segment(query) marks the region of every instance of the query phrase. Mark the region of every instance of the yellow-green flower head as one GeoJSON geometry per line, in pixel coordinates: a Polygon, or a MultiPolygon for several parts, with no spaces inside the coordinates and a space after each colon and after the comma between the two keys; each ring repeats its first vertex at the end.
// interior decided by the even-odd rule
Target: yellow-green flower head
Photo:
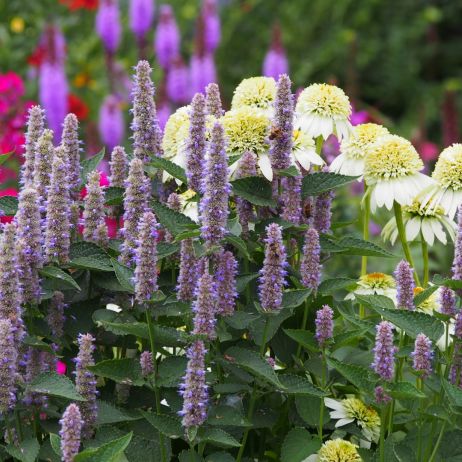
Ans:
{"type": "Polygon", "coordinates": [[[354,300],[356,295],[382,295],[395,300],[396,298],[396,284],[394,278],[390,275],[379,272],[374,272],[361,276],[358,280],[355,287],[344,299],[354,300]]]}
{"type": "Polygon", "coordinates": [[[348,138],[351,128],[349,120],[351,113],[351,106],[348,98],[342,89],[332,85],[324,84],[312,84],[301,92],[298,98],[295,111],[296,126],[307,132],[313,139],[321,136],[326,140],[332,133],[339,139],[348,138]]]}
{"type": "Polygon", "coordinates": [[[231,105],[232,110],[248,107],[263,111],[266,115],[271,116],[273,109],[273,104],[276,94],[276,81],[270,77],[253,77],[242,80],[235,90],[231,105]]]}
{"type": "MultiPolygon", "coordinates": [[[[188,136],[190,123],[189,114],[190,110],[190,106],[179,107],[173,114],[171,114],[166,123],[162,142],[162,146],[165,158],[171,160],[185,150],[185,143],[188,136]]],[[[183,167],[186,165],[180,165],[183,167]]]]}
{"type": "Polygon", "coordinates": [[[340,439],[336,439],[334,440],[330,440],[325,442],[322,446],[318,452],[318,462],[361,462],[362,460],[357,450],[357,446],[350,442],[340,439]]]}
{"type": "Polygon", "coordinates": [[[324,165],[324,160],[316,153],[316,149],[315,140],[306,133],[300,130],[293,130],[292,164],[298,165],[295,163],[297,162],[302,166],[304,170],[309,171],[311,163],[318,165],[324,165]]]}
{"type": "MultiPolygon", "coordinates": [[[[416,308],[416,309],[432,316],[435,311],[439,311],[440,307],[439,302],[439,289],[433,293],[416,308]]],[[[414,296],[419,294],[425,290],[421,287],[414,287],[414,296]]]]}
{"type": "Polygon", "coordinates": [[[406,139],[396,135],[385,135],[379,139],[373,145],[365,157],[364,179],[371,190],[371,208],[374,212],[377,207],[385,206],[388,210],[392,209],[394,201],[402,205],[410,205],[416,195],[433,182],[430,178],[419,172],[424,165],[413,145],[406,139]]]}
{"type": "Polygon", "coordinates": [[[375,143],[382,137],[389,134],[389,131],[384,127],[380,125],[372,123],[367,123],[358,125],[353,127],[349,138],[342,140],[340,147],[340,154],[335,158],[330,167],[330,171],[344,175],[357,176],[362,176],[364,172],[364,159],[375,143]]]}

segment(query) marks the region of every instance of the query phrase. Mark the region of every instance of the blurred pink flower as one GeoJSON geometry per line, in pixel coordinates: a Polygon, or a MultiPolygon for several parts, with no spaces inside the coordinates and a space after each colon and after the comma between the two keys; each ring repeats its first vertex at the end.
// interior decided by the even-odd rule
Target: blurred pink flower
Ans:
{"type": "Polygon", "coordinates": [[[56,372],[61,375],[65,375],[67,367],[65,363],[59,360],[56,363],[56,372]]]}
{"type": "MultiPolygon", "coordinates": [[[[109,186],[110,184],[108,177],[106,174],[106,173],[100,171],[100,186],[109,186]]],[[[83,199],[85,198],[87,194],[87,190],[85,186],[82,189],[80,195],[82,200],[83,199]]]]}
{"type": "Polygon", "coordinates": [[[424,141],[419,144],[418,149],[422,159],[425,161],[423,162],[429,162],[434,160],[438,158],[439,150],[438,146],[436,144],[429,141],[424,141]]]}

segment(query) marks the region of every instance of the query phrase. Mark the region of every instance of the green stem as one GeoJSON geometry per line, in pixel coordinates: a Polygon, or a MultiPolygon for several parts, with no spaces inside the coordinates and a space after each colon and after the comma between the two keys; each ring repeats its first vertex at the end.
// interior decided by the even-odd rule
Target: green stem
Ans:
{"type": "Polygon", "coordinates": [[[423,267],[424,272],[423,287],[427,287],[429,280],[429,260],[428,247],[427,243],[424,238],[423,234],[421,232],[421,244],[424,269],[423,267]]]}
{"type": "MultiPolygon", "coordinates": [[[[253,415],[255,407],[257,396],[257,386],[255,382],[254,384],[249,404],[249,407],[247,417],[247,421],[251,422],[253,415]]],[[[250,429],[247,428],[244,432],[242,439],[241,445],[235,462],[241,462],[244,452],[250,429]]],[[[266,341],[268,330],[269,323],[269,319],[267,316],[265,323],[260,350],[260,355],[263,356],[266,350],[266,341]]]]}
{"type": "MultiPolygon", "coordinates": [[[[420,412],[419,418],[418,439],[418,446],[417,461],[421,461],[422,449],[422,441],[423,419],[423,400],[420,400],[419,408],[420,412]]],[[[418,390],[423,391],[423,381],[421,377],[416,378],[416,383],[418,390]]]]}
{"type": "Polygon", "coordinates": [[[380,437],[379,448],[380,458],[380,462],[385,462],[385,431],[386,423],[387,405],[383,405],[381,411],[381,418],[380,437]]]}
{"type": "Polygon", "coordinates": [[[321,156],[322,148],[324,140],[322,136],[318,136],[316,139],[316,153],[321,156]]]}
{"type": "MultiPolygon", "coordinates": [[[[365,241],[369,240],[369,232],[370,210],[370,195],[366,183],[364,183],[364,195],[363,218],[363,238],[365,241]]],[[[368,256],[362,256],[361,263],[361,276],[367,275],[367,270],[368,256]]],[[[365,307],[361,304],[359,308],[360,312],[360,317],[362,320],[365,316],[365,307]]]]}
{"type": "MultiPolygon", "coordinates": [[[[323,437],[323,429],[324,409],[325,405],[324,404],[324,398],[320,398],[320,414],[319,421],[318,436],[320,440],[321,444],[322,443],[323,437]]],[[[322,355],[321,380],[321,387],[324,391],[324,389],[326,385],[326,374],[327,366],[325,354],[325,350],[323,348],[322,355]]]]}
{"type": "Polygon", "coordinates": [[[435,458],[441,442],[444,432],[446,425],[446,421],[444,421],[437,440],[432,453],[428,462],[433,462],[435,458]]]}
{"type": "MultiPolygon", "coordinates": [[[[402,210],[401,205],[394,200],[394,210],[398,232],[398,233],[402,246],[406,259],[409,263],[412,268],[415,268],[410,249],[409,245],[407,241],[405,229],[403,221],[402,210]]],[[[414,271],[414,277],[416,282],[418,286],[421,286],[420,282],[419,277],[416,271],[414,271]]]]}
{"type": "MultiPolygon", "coordinates": [[[[303,331],[306,330],[308,317],[309,311],[309,304],[308,297],[305,301],[304,312],[303,314],[302,325],[301,327],[303,331]]],[[[296,358],[299,359],[302,352],[302,345],[300,344],[299,343],[296,354],[296,358]]]]}
{"type": "MultiPolygon", "coordinates": [[[[148,327],[149,337],[151,349],[153,363],[154,369],[154,389],[156,409],[157,415],[161,414],[161,410],[159,390],[157,385],[158,381],[157,348],[156,350],[155,341],[154,330],[150,310],[146,305],[146,319],[148,327]]],[[[161,449],[161,456],[162,462],[167,462],[166,451],[164,441],[164,435],[159,432],[159,437],[161,449]]]]}
{"type": "Polygon", "coordinates": [[[14,412],[16,424],[16,428],[18,433],[19,442],[23,440],[23,433],[21,421],[20,416],[20,412],[19,410],[15,410],[14,412]]]}

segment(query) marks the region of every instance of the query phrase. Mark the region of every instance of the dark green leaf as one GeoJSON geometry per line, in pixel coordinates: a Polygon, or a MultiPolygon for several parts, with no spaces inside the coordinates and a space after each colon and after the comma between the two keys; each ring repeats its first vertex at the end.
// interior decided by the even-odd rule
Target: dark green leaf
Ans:
{"type": "Polygon", "coordinates": [[[116,462],[118,456],[126,449],[130,442],[133,435],[133,433],[131,432],[120,438],[116,439],[97,448],[88,448],[81,452],[74,458],[74,462],[116,462]]]}
{"type": "Polygon", "coordinates": [[[146,412],[142,411],[143,417],[155,428],[161,433],[169,438],[176,439],[182,437],[184,433],[180,420],[167,415],[163,415],[157,414],[150,412],[146,412]]]}
{"type": "Polygon", "coordinates": [[[152,201],[151,206],[160,224],[166,228],[175,236],[182,232],[187,231],[198,226],[195,222],[185,215],[181,213],[175,211],[157,201],[152,201]]]}
{"type": "Polygon", "coordinates": [[[11,456],[18,460],[22,462],[35,462],[40,450],[40,446],[38,442],[35,438],[28,438],[20,443],[20,447],[15,446],[11,445],[6,446],[5,449],[11,456]]]}
{"type": "Polygon", "coordinates": [[[301,305],[308,297],[311,293],[311,289],[301,289],[297,290],[291,290],[283,292],[282,305],[283,308],[295,308],[301,305]]]}
{"type": "Polygon", "coordinates": [[[159,364],[158,373],[158,386],[163,387],[177,387],[185,373],[187,363],[187,359],[182,356],[171,356],[166,358],[159,364]]]}
{"type": "Polygon", "coordinates": [[[259,273],[251,273],[253,274],[249,274],[239,275],[236,280],[236,286],[237,290],[239,293],[243,292],[248,284],[259,276],[259,273]]]}
{"type": "Polygon", "coordinates": [[[355,283],[356,281],[352,279],[348,278],[341,277],[339,278],[333,278],[322,281],[318,288],[318,292],[325,295],[331,295],[337,291],[348,287],[355,283]]]}
{"type": "Polygon", "coordinates": [[[224,240],[228,243],[235,247],[238,251],[242,253],[242,255],[248,259],[250,259],[250,256],[246,245],[244,240],[237,236],[228,234],[225,238],[224,240]]]}
{"type": "Polygon", "coordinates": [[[105,153],[105,147],[100,152],[89,158],[85,159],[81,161],[81,180],[83,184],[86,184],[88,174],[96,169],[101,161],[103,160],[105,153]]]}
{"type": "Polygon", "coordinates": [[[79,286],[75,280],[67,273],[58,267],[52,266],[47,266],[40,269],[39,272],[40,275],[47,278],[58,280],[64,284],[65,286],[73,288],[79,291],[81,290],[79,286]]]}
{"type": "Polygon", "coordinates": [[[437,290],[438,290],[438,286],[436,285],[432,285],[427,288],[421,292],[417,294],[414,298],[414,302],[415,306],[419,306],[426,300],[437,290]]]}
{"type": "Polygon", "coordinates": [[[88,366],[88,369],[97,375],[103,377],[108,378],[117,382],[133,385],[143,385],[144,381],[142,377],[140,364],[139,361],[133,358],[122,358],[120,359],[108,359],[100,362],[92,366],[88,366]]]}
{"type": "Polygon", "coordinates": [[[178,252],[181,246],[177,243],[173,243],[159,242],[157,245],[157,256],[158,260],[160,260],[178,252]]]}
{"type": "Polygon", "coordinates": [[[361,391],[368,392],[372,392],[374,387],[374,382],[370,379],[369,374],[369,370],[364,367],[339,361],[333,358],[328,358],[327,362],[330,367],[334,369],[338,372],[356,387],[361,391]]]}
{"type": "Polygon", "coordinates": [[[312,436],[306,429],[296,427],[291,429],[285,438],[281,448],[281,462],[304,462],[309,456],[317,453],[321,446],[320,440],[312,438],[312,436]]]}
{"type": "Polygon", "coordinates": [[[210,408],[208,412],[207,424],[213,426],[225,426],[244,427],[248,427],[252,425],[241,412],[237,408],[229,406],[221,405],[214,407],[210,408]]]}
{"type": "Polygon", "coordinates": [[[231,435],[224,431],[218,428],[209,428],[202,433],[199,438],[201,442],[205,442],[215,446],[228,448],[235,447],[240,447],[240,443],[231,435]]]}
{"type": "Polygon", "coordinates": [[[216,452],[207,456],[205,462],[235,462],[235,459],[229,454],[225,452],[221,451],[220,452],[216,452]]]}
{"type": "Polygon", "coordinates": [[[111,186],[104,189],[105,197],[105,204],[108,205],[112,206],[119,205],[123,204],[124,188],[111,186]]]}
{"type": "Polygon", "coordinates": [[[280,382],[285,386],[284,392],[291,395],[307,395],[320,397],[327,396],[330,394],[316,387],[309,381],[304,377],[299,376],[290,374],[282,374],[278,376],[280,382]]]}
{"type": "Polygon", "coordinates": [[[337,242],[337,245],[343,247],[342,254],[348,255],[367,256],[372,256],[387,257],[390,258],[396,256],[381,247],[371,242],[358,238],[351,236],[345,236],[337,242]]]}
{"type": "Polygon", "coordinates": [[[347,176],[334,173],[324,172],[317,172],[304,176],[302,183],[302,197],[305,198],[311,196],[315,196],[355,181],[358,177],[351,176],[347,176]]]}
{"type": "Polygon", "coordinates": [[[296,166],[292,165],[291,166],[285,169],[282,169],[276,170],[278,176],[295,177],[300,176],[300,172],[297,168],[296,166]]]}
{"type": "Polygon", "coordinates": [[[83,401],[85,400],[77,392],[73,383],[66,376],[58,374],[54,372],[45,372],[47,373],[42,373],[32,380],[32,381],[27,387],[27,391],[44,394],[50,396],[62,397],[70,400],[83,401]]]}
{"type": "Polygon", "coordinates": [[[311,351],[315,352],[319,352],[319,347],[315,339],[314,334],[306,330],[300,329],[283,329],[287,336],[301,345],[305,348],[311,351]]]}
{"type": "Polygon", "coordinates": [[[132,269],[120,263],[115,259],[111,259],[112,266],[115,272],[117,279],[122,287],[129,293],[134,293],[134,286],[133,282],[134,278],[134,273],[132,269]]]}
{"type": "Polygon", "coordinates": [[[149,165],[156,168],[164,170],[172,176],[177,179],[186,184],[187,182],[186,174],[184,169],[178,165],[164,158],[160,157],[151,157],[149,165]]]}
{"type": "Polygon", "coordinates": [[[260,206],[268,206],[273,207],[277,205],[273,197],[273,193],[271,183],[262,177],[257,177],[249,177],[238,179],[232,182],[233,191],[235,195],[242,197],[251,203],[260,206]]]}
{"type": "Polygon", "coordinates": [[[260,315],[253,313],[249,313],[241,311],[235,311],[232,316],[225,318],[225,322],[233,328],[239,330],[246,329],[250,324],[258,319],[260,315]]]}
{"type": "Polygon", "coordinates": [[[142,418],[141,414],[137,411],[133,411],[126,409],[118,408],[111,404],[107,402],[98,400],[97,404],[98,408],[97,423],[99,426],[131,421],[138,420],[142,418]]]}
{"type": "Polygon", "coordinates": [[[107,255],[106,251],[97,245],[90,242],[81,241],[71,244],[70,251],[70,260],[76,259],[82,257],[89,257],[98,256],[102,257],[107,255]]]}
{"type": "Polygon", "coordinates": [[[36,348],[42,351],[46,351],[52,353],[53,353],[53,349],[51,348],[50,344],[47,343],[34,336],[27,336],[23,339],[23,343],[28,346],[36,348]]]}
{"type": "Polygon", "coordinates": [[[12,216],[16,214],[18,207],[18,201],[17,197],[11,196],[3,196],[1,197],[0,198],[0,216],[4,215],[5,216],[12,216]]]}
{"type": "Polygon", "coordinates": [[[462,407],[462,389],[454,385],[447,380],[446,379],[442,379],[442,385],[447,397],[448,397],[449,402],[454,406],[458,407],[462,407]]]}
{"type": "Polygon", "coordinates": [[[393,383],[390,388],[390,394],[393,398],[400,399],[423,399],[426,397],[425,394],[418,390],[412,383],[408,382],[399,382],[397,383],[393,383]]]}
{"type": "Polygon", "coordinates": [[[442,285],[450,288],[455,290],[458,289],[462,289],[462,280],[458,280],[447,278],[445,278],[440,275],[435,275],[433,279],[433,283],[437,285],[442,285]]]}
{"type": "Polygon", "coordinates": [[[107,255],[98,255],[77,257],[69,262],[68,267],[92,270],[107,272],[111,272],[114,271],[111,261],[110,257],[106,254],[107,255]]]}

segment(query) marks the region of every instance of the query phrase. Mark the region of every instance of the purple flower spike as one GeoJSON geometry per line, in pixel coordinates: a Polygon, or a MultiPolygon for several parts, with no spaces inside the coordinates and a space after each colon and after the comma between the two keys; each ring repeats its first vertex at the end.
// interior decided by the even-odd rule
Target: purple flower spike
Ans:
{"type": "Polygon", "coordinates": [[[64,311],[67,305],[64,302],[64,294],[59,291],[55,291],[50,301],[48,312],[46,319],[48,325],[50,329],[51,333],[54,338],[59,339],[64,335],[64,328],[65,318],[64,311]]]}
{"type": "Polygon", "coordinates": [[[177,289],[177,299],[184,301],[191,301],[194,297],[194,292],[198,278],[197,265],[197,260],[194,254],[193,239],[185,239],[181,241],[180,260],[180,264],[177,289]]]}
{"type": "Polygon", "coordinates": [[[228,251],[225,251],[216,256],[218,261],[216,272],[217,291],[218,297],[217,313],[223,316],[231,316],[234,312],[238,295],[236,288],[237,262],[232,252],[228,251]]]}
{"type": "Polygon", "coordinates": [[[302,202],[301,193],[301,186],[302,176],[296,177],[285,177],[281,179],[282,187],[282,204],[283,206],[281,216],[283,219],[296,225],[300,224],[302,207],[301,209],[302,202]]]}
{"type": "Polygon", "coordinates": [[[447,287],[442,286],[440,290],[439,300],[441,313],[452,317],[456,317],[456,307],[455,294],[453,290],[447,287]]]}
{"type": "Polygon", "coordinates": [[[143,41],[147,32],[148,32],[152,25],[154,18],[154,11],[155,7],[154,0],[130,0],[129,9],[129,22],[130,28],[139,42],[143,41]]]}
{"type": "Polygon", "coordinates": [[[18,354],[15,331],[15,328],[13,324],[9,319],[2,317],[0,320],[0,349],[1,353],[0,370],[0,414],[5,415],[14,405],[16,401],[16,386],[17,376],[18,354]]]}
{"type": "Polygon", "coordinates": [[[374,352],[374,360],[371,366],[378,375],[385,381],[390,381],[394,378],[395,364],[395,356],[397,349],[393,344],[393,325],[387,321],[383,321],[376,326],[377,331],[374,352]]]}
{"type": "Polygon", "coordinates": [[[313,226],[317,229],[320,234],[324,234],[329,232],[331,227],[331,217],[332,215],[331,206],[335,193],[332,191],[328,191],[317,196],[315,200],[314,210],[313,215],[313,226]]]}
{"type": "Polygon", "coordinates": [[[294,100],[291,89],[291,79],[286,75],[281,75],[278,79],[276,96],[274,106],[275,106],[274,127],[278,134],[272,139],[269,153],[273,169],[287,169],[291,164],[291,154],[293,142],[293,122],[294,100]]]}
{"type": "Polygon", "coordinates": [[[162,138],[162,133],[159,124],[154,98],[155,91],[151,78],[152,69],[147,61],[139,61],[136,67],[136,72],[134,78],[133,91],[132,95],[133,99],[133,107],[132,111],[133,117],[131,128],[133,135],[134,156],[146,162],[152,155],[161,157],[163,153],[161,146],[162,138]]]}
{"type": "Polygon", "coordinates": [[[80,154],[81,150],[79,136],[78,132],[79,128],[79,123],[77,117],[71,113],[65,117],[63,126],[62,139],[62,145],[67,157],[69,170],[68,175],[69,186],[71,189],[71,196],[75,201],[79,198],[81,186],[81,180],[80,176],[81,172],[80,159],[80,154]]]}
{"type": "Polygon", "coordinates": [[[48,194],[48,190],[51,178],[52,165],[52,161],[54,154],[53,137],[53,133],[51,130],[45,129],[37,142],[37,147],[35,160],[34,179],[34,186],[38,193],[41,209],[41,213],[45,212],[45,209],[44,209],[48,194]]]}
{"type": "Polygon", "coordinates": [[[26,188],[33,187],[34,181],[35,158],[38,139],[43,133],[45,121],[44,110],[39,106],[33,106],[28,110],[27,131],[25,137],[25,144],[24,161],[21,172],[21,183],[26,188]]]}
{"type": "Polygon", "coordinates": [[[317,310],[315,323],[316,329],[315,337],[321,349],[325,348],[326,344],[333,338],[333,311],[328,305],[324,305],[321,309],[317,310]]]}
{"type": "Polygon", "coordinates": [[[158,225],[155,217],[152,212],[146,212],[143,216],[139,226],[138,245],[136,251],[135,284],[135,296],[138,302],[142,303],[151,299],[152,295],[158,289],[157,282],[157,242],[158,234],[157,229],[158,225]]]}
{"type": "Polygon", "coordinates": [[[183,398],[183,407],[179,414],[183,417],[182,422],[183,426],[187,429],[194,426],[199,426],[203,424],[207,416],[208,392],[208,387],[206,383],[206,379],[205,356],[207,352],[203,341],[196,340],[187,351],[187,355],[188,361],[185,375],[182,383],[180,387],[180,393],[183,398]]]}
{"type": "Polygon", "coordinates": [[[416,372],[420,373],[423,378],[427,377],[431,374],[432,370],[432,361],[433,357],[432,344],[431,340],[428,337],[421,333],[416,337],[414,351],[410,354],[413,359],[413,368],[416,372]]]}
{"type": "Polygon", "coordinates": [[[203,3],[202,12],[204,28],[204,47],[207,52],[213,53],[218,46],[221,38],[221,27],[220,20],[217,9],[218,9],[216,0],[204,0],[203,3]]]}
{"type": "Polygon", "coordinates": [[[147,211],[150,194],[150,183],[144,173],[142,160],[136,158],[131,161],[128,177],[126,181],[126,189],[124,195],[124,226],[123,231],[124,241],[122,247],[121,262],[127,265],[134,263],[135,255],[135,250],[137,246],[138,235],[139,231],[138,226],[145,211],[147,211]]]}
{"type": "Polygon", "coordinates": [[[160,6],[159,24],[158,23],[155,35],[155,49],[157,60],[162,68],[165,70],[169,68],[172,59],[179,55],[180,49],[180,34],[177,26],[172,7],[166,3],[160,6]]]}
{"type": "Polygon", "coordinates": [[[99,243],[98,230],[100,226],[105,224],[105,206],[104,208],[105,201],[104,192],[100,184],[100,173],[96,170],[88,174],[87,189],[87,194],[84,200],[84,207],[83,218],[84,226],[83,235],[85,239],[90,242],[99,243]]]}
{"type": "Polygon", "coordinates": [[[217,121],[212,130],[211,139],[208,154],[208,159],[205,174],[203,187],[204,195],[200,205],[200,220],[202,224],[201,231],[202,236],[206,242],[207,246],[217,245],[225,235],[228,215],[228,199],[231,188],[228,179],[228,167],[223,126],[217,121]]]}
{"type": "Polygon", "coordinates": [[[259,286],[259,297],[262,308],[266,311],[277,311],[281,308],[283,288],[286,284],[285,278],[287,273],[285,269],[287,264],[286,257],[286,251],[283,244],[282,235],[282,229],[279,225],[272,223],[266,227],[265,252],[265,256],[262,270],[260,271],[259,286]]]}
{"type": "Polygon", "coordinates": [[[147,377],[152,374],[154,370],[153,357],[151,352],[149,351],[143,351],[140,356],[140,365],[143,377],[147,377]]]}
{"type": "MultiPolygon", "coordinates": [[[[452,268],[452,278],[456,280],[462,280],[462,205],[460,205],[458,209],[458,228],[457,235],[455,243],[454,256],[452,268]]],[[[462,294],[462,290],[458,290],[457,292],[460,297],[462,294]]]]}
{"type": "Polygon", "coordinates": [[[125,181],[128,175],[128,161],[127,156],[125,150],[122,146],[115,146],[111,154],[110,169],[110,182],[111,186],[124,188],[125,181]]]}
{"type": "Polygon", "coordinates": [[[386,404],[392,400],[391,396],[390,396],[386,393],[384,388],[381,386],[377,386],[375,389],[375,400],[377,404],[386,404]]]}
{"type": "Polygon", "coordinates": [[[118,0],[100,0],[99,7],[96,17],[96,30],[104,45],[107,52],[113,54],[119,46],[121,34],[121,29],[119,9],[118,0]]]}
{"type": "Polygon", "coordinates": [[[213,116],[218,119],[223,115],[223,111],[221,99],[220,92],[218,84],[214,83],[209,83],[206,87],[205,92],[206,90],[206,110],[207,114],[213,116]]]}
{"type": "Polygon", "coordinates": [[[171,60],[171,65],[167,73],[166,88],[167,95],[170,101],[177,104],[184,104],[188,103],[190,98],[189,77],[189,71],[180,55],[171,60]]]}
{"type": "Polygon", "coordinates": [[[93,354],[95,348],[94,342],[95,340],[91,334],[80,334],[78,339],[79,349],[78,355],[75,360],[76,364],[75,378],[76,390],[86,401],[81,402],[80,407],[83,421],[84,421],[82,432],[83,438],[91,438],[94,433],[97,416],[97,409],[96,398],[97,394],[96,385],[96,376],[86,368],[95,364],[93,354]]]}
{"type": "Polygon", "coordinates": [[[308,288],[311,288],[314,293],[317,291],[321,277],[321,271],[322,267],[320,263],[320,257],[321,249],[319,239],[319,234],[315,228],[309,228],[306,232],[302,258],[300,267],[300,271],[302,278],[303,285],[308,288]]]}
{"type": "MultiPolygon", "coordinates": [[[[46,372],[48,368],[48,363],[44,361],[45,357],[44,355],[50,353],[41,351],[35,348],[29,347],[26,356],[26,367],[24,379],[26,385],[31,383],[41,372],[46,372]]],[[[40,393],[30,392],[26,389],[23,399],[24,403],[29,406],[46,406],[47,402],[47,396],[40,393]]]]}
{"type": "Polygon", "coordinates": [[[188,181],[188,187],[197,192],[201,192],[201,186],[203,175],[204,161],[206,146],[206,119],[205,106],[206,102],[204,97],[200,92],[194,95],[191,105],[189,136],[187,143],[187,151],[186,170],[188,181]]]}
{"type": "Polygon", "coordinates": [[[396,280],[397,286],[397,307],[404,309],[411,310],[411,311],[415,309],[413,297],[414,297],[414,291],[415,285],[413,277],[413,269],[407,261],[403,260],[397,265],[394,275],[396,280]]]}
{"type": "Polygon", "coordinates": [[[456,316],[454,331],[454,333],[455,337],[459,340],[462,340],[462,311],[459,311],[456,316]]]}
{"type": "Polygon", "coordinates": [[[109,152],[116,146],[122,143],[125,130],[125,123],[120,103],[119,98],[113,95],[108,95],[104,100],[101,106],[99,114],[99,130],[100,138],[107,148],[109,152]]]}
{"type": "Polygon", "coordinates": [[[215,326],[216,320],[215,316],[217,309],[217,294],[216,285],[212,276],[206,270],[198,281],[197,287],[195,293],[195,300],[193,304],[194,322],[193,334],[205,336],[208,340],[212,340],[216,338],[215,326]]]}
{"type": "Polygon", "coordinates": [[[280,26],[277,22],[273,27],[271,45],[265,57],[263,65],[263,76],[272,77],[276,80],[282,74],[288,74],[288,69],[289,67],[287,57],[282,43],[280,26]]]}
{"type": "Polygon", "coordinates": [[[59,422],[61,427],[59,434],[61,438],[61,442],[62,462],[73,462],[76,455],[78,454],[80,446],[82,429],[84,422],[82,419],[81,413],[79,408],[75,403],[71,403],[66,409],[62,416],[61,420],[59,422]]]}

